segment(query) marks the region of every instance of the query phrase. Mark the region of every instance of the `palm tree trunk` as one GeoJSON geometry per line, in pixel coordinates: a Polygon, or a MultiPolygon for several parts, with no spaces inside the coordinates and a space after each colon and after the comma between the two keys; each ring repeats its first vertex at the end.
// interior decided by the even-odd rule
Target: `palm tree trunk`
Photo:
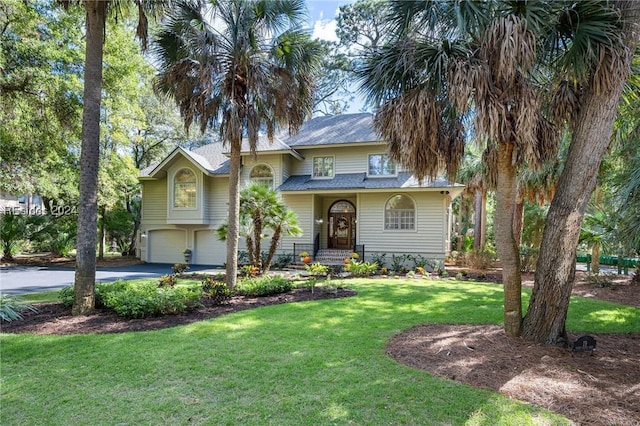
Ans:
{"type": "Polygon", "coordinates": [[[482,194],[482,204],[481,227],[481,231],[482,233],[480,245],[481,245],[481,249],[485,249],[486,245],[487,222],[487,193],[486,189],[483,189],[482,194]]]}
{"type": "Polygon", "coordinates": [[[517,187],[516,172],[512,159],[514,144],[508,143],[500,146],[498,156],[498,175],[496,191],[495,228],[496,247],[502,266],[502,278],[504,290],[504,324],[505,332],[508,336],[517,337],[521,334],[522,314],[520,258],[513,232],[513,220],[517,187]]]}
{"type": "Polygon", "coordinates": [[[593,244],[591,252],[592,252],[591,265],[590,264],[591,269],[591,273],[595,274],[599,274],[599,268],[600,264],[599,260],[600,254],[600,243],[601,242],[597,241],[593,243],[593,244]]]}
{"type": "Polygon", "coordinates": [[[482,248],[483,231],[482,226],[482,209],[483,211],[482,199],[483,199],[481,190],[476,190],[475,193],[474,219],[474,249],[478,250],[482,248]]]}
{"type": "Polygon", "coordinates": [[[239,187],[239,183],[241,163],[241,138],[234,138],[231,142],[229,188],[229,202],[227,242],[226,247],[227,251],[226,256],[226,277],[228,288],[234,288],[236,284],[237,280],[238,259],[237,254],[238,249],[239,215],[239,205],[240,198],[239,187]]]}
{"type": "Polygon", "coordinates": [[[80,196],[78,214],[77,237],[77,249],[74,292],[73,315],[83,315],[94,309],[94,295],[96,264],[97,212],[100,123],[100,115],[102,80],[102,65],[104,36],[107,2],[98,0],[87,0],[85,4],[86,12],[86,51],[84,76],[83,111],[80,180],[80,196]]]}
{"type": "MultiPolygon", "coordinates": [[[[613,126],[621,94],[629,72],[631,62],[640,34],[637,30],[640,25],[640,14],[636,12],[631,25],[635,26],[636,32],[628,31],[627,46],[628,52],[622,60],[621,72],[615,74],[615,82],[610,85],[608,90],[601,90],[599,94],[593,88],[586,93],[580,109],[565,165],[557,186],[557,190],[548,212],[538,261],[536,266],[534,287],[530,303],[523,324],[523,337],[544,344],[559,344],[567,342],[565,326],[570,296],[575,276],[575,259],[582,220],[591,194],[595,188],[597,175],[602,157],[610,145],[613,126]]],[[[635,6],[631,2],[626,4],[628,12],[635,6]]]]}
{"type": "Polygon", "coordinates": [[[516,194],[516,202],[514,210],[513,230],[515,242],[517,247],[521,245],[523,229],[524,219],[524,197],[521,193],[520,188],[518,188],[516,194]]]}

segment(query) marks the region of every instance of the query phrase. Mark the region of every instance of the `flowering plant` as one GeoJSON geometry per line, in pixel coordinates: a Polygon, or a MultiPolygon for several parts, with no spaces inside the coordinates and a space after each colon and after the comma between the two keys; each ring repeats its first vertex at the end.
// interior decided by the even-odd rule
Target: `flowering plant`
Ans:
{"type": "Polygon", "coordinates": [[[186,255],[191,254],[192,254],[192,250],[188,248],[186,248],[181,252],[186,255]]]}
{"type": "Polygon", "coordinates": [[[308,252],[304,251],[300,253],[299,256],[300,257],[307,257],[309,256],[308,252]]]}
{"type": "Polygon", "coordinates": [[[353,259],[358,259],[359,257],[358,253],[353,252],[350,256],[352,260],[353,259]]]}

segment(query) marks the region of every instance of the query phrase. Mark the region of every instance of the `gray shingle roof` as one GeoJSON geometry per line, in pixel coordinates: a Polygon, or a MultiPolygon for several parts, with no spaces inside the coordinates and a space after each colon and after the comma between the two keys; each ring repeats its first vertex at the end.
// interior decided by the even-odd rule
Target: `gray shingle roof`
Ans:
{"type": "Polygon", "coordinates": [[[439,178],[433,181],[425,179],[421,185],[417,179],[407,172],[401,172],[395,177],[367,177],[366,173],[337,174],[331,179],[312,179],[310,175],[302,175],[290,176],[277,190],[282,191],[332,190],[363,189],[388,189],[415,188],[434,188],[463,187],[463,185],[452,183],[444,179],[439,178]]]}
{"type": "Polygon", "coordinates": [[[369,113],[361,113],[359,114],[349,114],[319,117],[310,120],[303,124],[298,133],[290,136],[286,135],[281,137],[282,141],[292,148],[322,145],[349,143],[380,142],[380,137],[375,133],[373,125],[373,115],[369,113]]]}
{"type": "Polygon", "coordinates": [[[222,143],[215,142],[217,143],[208,144],[191,151],[181,148],[177,148],[161,162],[150,166],[140,171],[140,177],[148,177],[152,176],[152,172],[156,171],[157,167],[177,151],[181,152],[208,173],[211,174],[229,174],[229,158],[225,155],[222,143]]]}

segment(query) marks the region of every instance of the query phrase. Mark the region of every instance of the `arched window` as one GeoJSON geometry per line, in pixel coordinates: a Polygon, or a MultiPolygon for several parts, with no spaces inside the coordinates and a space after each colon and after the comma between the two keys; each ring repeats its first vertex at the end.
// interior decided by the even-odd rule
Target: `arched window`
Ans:
{"type": "Polygon", "coordinates": [[[262,164],[261,165],[257,165],[251,170],[250,175],[250,180],[255,182],[259,182],[269,187],[269,188],[273,188],[273,173],[271,168],[268,165],[262,164]]]}
{"type": "Polygon", "coordinates": [[[197,183],[195,174],[189,168],[183,168],[177,172],[174,178],[174,200],[173,205],[177,208],[196,208],[196,183],[197,183]]]}
{"type": "Polygon", "coordinates": [[[384,230],[415,230],[415,205],[412,199],[408,196],[399,194],[389,198],[385,206],[385,211],[384,230]]]}

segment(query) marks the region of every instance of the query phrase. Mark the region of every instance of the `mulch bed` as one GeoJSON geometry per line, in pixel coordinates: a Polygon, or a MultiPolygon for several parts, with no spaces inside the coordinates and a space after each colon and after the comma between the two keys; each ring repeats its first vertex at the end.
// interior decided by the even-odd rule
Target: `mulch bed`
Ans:
{"type": "Polygon", "coordinates": [[[348,297],[357,294],[354,290],[345,288],[337,289],[325,289],[317,285],[313,293],[308,288],[298,288],[286,293],[272,296],[251,298],[252,297],[234,296],[228,302],[218,306],[206,298],[203,302],[204,306],[193,311],[178,315],[170,315],[140,319],[127,319],[116,315],[113,311],[97,308],[93,314],[85,316],[71,316],[71,308],[65,308],[62,303],[42,303],[33,305],[38,309],[38,313],[26,312],[23,320],[7,323],[1,322],[1,333],[25,333],[63,335],[69,334],[106,333],[113,333],[154,330],[192,323],[243,310],[277,304],[348,297]]]}
{"type": "MultiPolygon", "coordinates": [[[[565,416],[581,425],[640,425],[640,334],[592,334],[599,344],[594,354],[578,353],[574,357],[568,348],[542,346],[520,339],[506,337],[501,327],[494,325],[422,324],[395,336],[388,342],[386,353],[398,361],[441,377],[496,391],[513,398],[539,405],[565,416]]],[[[328,291],[317,286],[315,292],[302,288],[276,296],[256,298],[233,297],[226,305],[217,306],[210,304],[188,314],[142,319],[124,319],[106,311],[98,311],[86,317],[71,317],[70,310],[57,303],[38,304],[39,314],[26,313],[25,320],[2,324],[2,333],[62,334],[91,333],[113,333],[159,329],[199,321],[242,310],[274,304],[352,296],[356,293],[348,288],[328,291]]],[[[611,301],[640,308],[640,281],[618,276],[610,287],[594,287],[580,271],[573,292],[577,295],[611,301]]],[[[479,271],[490,286],[501,281],[500,270],[479,271]]],[[[523,274],[523,286],[532,286],[533,276],[523,274]]],[[[451,275],[456,275],[456,268],[447,267],[451,275]]],[[[468,277],[477,278],[471,270],[468,277]]]]}

